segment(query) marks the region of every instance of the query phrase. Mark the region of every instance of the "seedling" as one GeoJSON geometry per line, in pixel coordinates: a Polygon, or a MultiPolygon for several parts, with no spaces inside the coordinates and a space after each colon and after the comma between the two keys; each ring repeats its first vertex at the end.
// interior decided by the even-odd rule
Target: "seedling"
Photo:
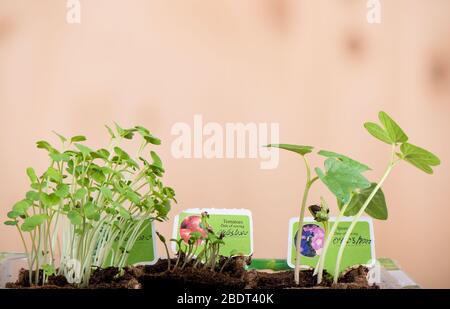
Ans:
{"type": "Polygon", "coordinates": [[[36,147],[46,150],[50,158],[50,166],[39,178],[31,167],[26,170],[33,190],[29,191],[24,199],[14,205],[5,224],[16,226],[23,242],[25,250],[28,254],[28,263],[31,283],[38,284],[45,283],[49,268],[56,269],[55,264],[56,255],[60,256],[59,274],[65,275],[68,281],[84,287],[88,284],[92,268],[110,266],[122,268],[126,265],[129,253],[138,238],[153,220],[166,221],[171,201],[175,201],[175,194],[172,188],[164,186],[161,180],[164,170],[161,159],[154,151],[149,152],[153,163],[148,162],[142,154],[149,144],[158,145],[162,142],[141,126],[125,129],[116,124],[114,130],[107,127],[111,137],[108,149],[93,150],[81,143],[87,140],[84,136],[75,136],[69,139],[57,133],[62,145],[62,150],[58,150],[46,141],[39,141],[36,147]],[[123,140],[131,140],[136,135],[141,136],[141,145],[137,153],[141,165],[119,146],[123,140]],[[39,270],[44,270],[43,282],[39,282],[39,270]],[[31,245],[26,241],[24,233],[28,234],[31,241],[31,245]],[[35,276],[31,281],[32,270],[36,271],[35,276]]]}
{"type": "Polygon", "coordinates": [[[338,281],[340,263],[349,238],[356,224],[365,211],[368,215],[378,219],[387,219],[387,210],[383,194],[381,190],[382,186],[393,169],[399,162],[405,161],[426,173],[433,174],[433,167],[440,165],[440,160],[437,156],[422,148],[414,145],[408,142],[408,137],[398,124],[385,112],[381,112],[378,114],[381,125],[370,122],[365,123],[364,126],[371,135],[385,143],[389,144],[391,148],[390,160],[384,173],[378,183],[372,183],[370,187],[355,193],[351,202],[346,205],[341,209],[341,213],[348,213],[353,215],[353,219],[344,237],[338,252],[334,277],[334,283],[338,281]]]}
{"type": "Polygon", "coordinates": [[[302,199],[300,208],[298,226],[298,233],[296,243],[296,252],[295,265],[294,278],[297,285],[299,284],[300,272],[301,265],[300,262],[300,252],[301,236],[303,229],[304,222],[304,218],[308,196],[310,190],[315,181],[319,179],[316,177],[312,178],[310,165],[306,157],[306,155],[312,152],[313,148],[312,146],[307,146],[287,144],[271,144],[266,147],[274,147],[282,149],[293,152],[299,154],[302,158],[304,162],[306,170],[306,181],[302,199]]]}
{"type": "Polygon", "coordinates": [[[440,160],[432,153],[424,149],[409,143],[407,136],[394,120],[384,112],[379,112],[379,118],[381,125],[369,122],[364,125],[371,135],[391,146],[391,159],[384,174],[378,183],[372,183],[362,174],[370,169],[368,166],[341,154],[322,150],[317,153],[325,158],[324,169],[314,168],[317,176],[313,177],[306,155],[312,152],[314,147],[285,144],[268,145],[268,147],[276,147],[297,153],[304,159],[306,170],[306,182],[300,209],[296,247],[295,282],[299,284],[300,260],[301,248],[300,244],[303,227],[305,207],[312,184],[318,179],[336,196],[340,212],[330,230],[328,220],[328,207],[322,198],[320,206],[311,206],[310,210],[316,221],[324,224],[325,236],[325,243],[314,273],[318,275],[318,283],[322,283],[324,265],[328,248],[340,222],[343,216],[353,216],[353,219],[343,239],[338,252],[333,282],[337,282],[343,253],[346,247],[349,238],[357,222],[364,212],[375,219],[386,220],[388,215],[385,199],[381,187],[396,164],[401,161],[406,161],[425,172],[430,174],[434,173],[432,167],[440,164],[440,160]]]}

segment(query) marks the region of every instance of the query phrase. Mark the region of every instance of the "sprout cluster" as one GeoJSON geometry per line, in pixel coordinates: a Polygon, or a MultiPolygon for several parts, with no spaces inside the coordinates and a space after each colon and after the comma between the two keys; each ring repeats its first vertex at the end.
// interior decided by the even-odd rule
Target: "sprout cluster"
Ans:
{"type": "Polygon", "coordinates": [[[5,224],[17,228],[28,256],[30,284],[44,284],[47,280],[48,276],[55,273],[64,275],[70,283],[87,286],[93,268],[111,266],[122,268],[127,264],[128,255],[138,238],[154,219],[160,221],[166,220],[172,203],[175,199],[174,189],[165,186],[161,180],[164,170],[161,160],[155,151],[150,151],[148,158],[145,154],[148,145],[158,145],[162,142],[142,126],[125,129],[116,124],[114,130],[107,127],[110,137],[109,148],[92,149],[81,143],[87,140],[84,136],[75,136],[69,139],[57,133],[63,148],[59,150],[46,141],[37,141],[37,147],[46,151],[50,159],[50,166],[39,177],[33,168],[26,169],[32,187],[26,194],[24,198],[15,204],[7,215],[9,219],[5,224]],[[132,140],[136,136],[141,137],[136,159],[119,146],[126,140],[132,140]]]}

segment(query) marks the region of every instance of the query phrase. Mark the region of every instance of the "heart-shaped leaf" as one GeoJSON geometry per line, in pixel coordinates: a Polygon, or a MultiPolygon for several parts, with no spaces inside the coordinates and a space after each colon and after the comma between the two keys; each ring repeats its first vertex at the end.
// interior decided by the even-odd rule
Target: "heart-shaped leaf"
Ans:
{"type": "Polygon", "coordinates": [[[365,172],[366,171],[371,170],[368,166],[364,164],[350,158],[344,155],[329,151],[322,150],[318,152],[318,154],[328,158],[335,158],[339,160],[340,161],[345,162],[348,167],[354,168],[361,172],[365,172]]]}
{"type": "Polygon", "coordinates": [[[325,173],[319,168],[314,169],[321,180],[336,197],[343,203],[347,203],[351,197],[351,193],[358,189],[362,189],[370,187],[370,182],[362,175],[360,170],[348,162],[341,161],[336,158],[328,158],[325,162],[325,173]]]}
{"type": "MultiPolygon", "coordinates": [[[[380,188],[369,203],[365,211],[368,215],[375,219],[382,220],[387,220],[388,216],[388,212],[384,194],[380,188]]],[[[355,192],[350,202],[344,215],[347,216],[353,216],[357,214],[372,192],[375,188],[377,184],[373,182],[370,187],[363,189],[358,192],[355,192]]],[[[343,203],[338,200],[339,209],[342,209],[343,203]]]]}

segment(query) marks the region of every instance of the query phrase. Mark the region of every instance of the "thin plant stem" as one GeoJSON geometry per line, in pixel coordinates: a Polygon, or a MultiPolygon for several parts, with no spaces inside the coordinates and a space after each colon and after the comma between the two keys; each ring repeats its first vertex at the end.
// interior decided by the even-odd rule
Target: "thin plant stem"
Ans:
{"type": "Polygon", "coordinates": [[[362,215],[372,200],[375,195],[379,190],[391,172],[393,168],[398,161],[395,158],[395,144],[393,144],[391,158],[391,160],[384,174],[363,205],[356,215],[354,216],[352,221],[349,227],[346,232],[339,249],[336,261],[336,266],[334,272],[334,280],[333,278],[334,284],[338,282],[339,275],[339,271],[342,259],[343,253],[346,247],[346,245],[351,234],[359,219],[362,215]]]}

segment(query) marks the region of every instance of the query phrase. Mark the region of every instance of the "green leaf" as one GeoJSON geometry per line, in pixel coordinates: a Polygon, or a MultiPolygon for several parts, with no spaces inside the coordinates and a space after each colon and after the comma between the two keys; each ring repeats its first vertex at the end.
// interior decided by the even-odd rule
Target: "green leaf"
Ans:
{"type": "Polygon", "coordinates": [[[51,131],[56,135],[57,135],[59,139],[60,139],[62,143],[66,142],[67,140],[65,137],[58,133],[54,131],[51,131]]]}
{"type": "Polygon", "coordinates": [[[157,152],[151,151],[151,154],[150,152],[153,161],[153,165],[161,169],[163,169],[163,166],[162,161],[158,155],[155,153],[157,152]]]}
{"type": "Polygon", "coordinates": [[[409,143],[405,143],[401,145],[400,149],[402,153],[402,158],[406,161],[420,169],[425,172],[429,174],[433,174],[432,166],[438,166],[441,162],[439,158],[435,155],[427,150],[409,143]]]}
{"type": "Polygon", "coordinates": [[[328,188],[341,202],[345,203],[349,201],[352,192],[358,189],[362,189],[370,187],[370,182],[362,175],[360,170],[348,162],[338,160],[337,158],[328,158],[325,162],[325,173],[319,168],[314,169],[321,180],[328,188]]]}
{"type": "Polygon", "coordinates": [[[286,150],[297,153],[303,156],[309,153],[311,153],[314,147],[310,146],[299,145],[285,144],[270,144],[265,147],[279,148],[285,150],[286,150]]]}
{"type": "Polygon", "coordinates": [[[38,201],[40,198],[39,193],[35,191],[28,191],[26,194],[26,199],[32,201],[38,201]]]}
{"type": "Polygon", "coordinates": [[[76,135],[78,136],[73,136],[70,141],[71,143],[80,142],[86,141],[87,139],[86,137],[81,135],[76,135]]]}
{"type": "Polygon", "coordinates": [[[45,276],[50,276],[55,274],[55,270],[54,267],[48,264],[45,264],[41,266],[41,268],[44,272],[47,275],[45,276]]]}
{"type": "Polygon", "coordinates": [[[49,194],[45,193],[41,193],[40,198],[40,199],[44,206],[49,207],[59,204],[60,200],[61,201],[60,197],[55,194],[56,193],[49,194]]]}
{"type": "Polygon", "coordinates": [[[24,200],[17,202],[12,208],[12,210],[20,215],[25,215],[28,208],[31,206],[32,202],[28,200],[24,200]]]}
{"type": "Polygon", "coordinates": [[[61,198],[64,198],[68,196],[69,192],[69,186],[66,184],[65,184],[62,183],[57,185],[57,190],[55,191],[55,195],[61,198]]]}
{"type": "Polygon", "coordinates": [[[83,219],[79,212],[75,211],[76,210],[72,210],[68,212],[67,216],[72,224],[75,225],[81,225],[83,223],[83,219]]]}
{"type": "Polygon", "coordinates": [[[100,190],[103,196],[108,200],[112,200],[113,196],[113,194],[112,192],[109,188],[105,187],[101,187],[100,190]]]}
{"type": "Polygon", "coordinates": [[[91,202],[88,202],[84,205],[83,210],[84,208],[84,213],[87,219],[92,220],[98,221],[100,219],[100,215],[95,204],[91,202]]]}
{"type": "Polygon", "coordinates": [[[79,200],[83,199],[86,195],[87,194],[87,190],[85,188],[81,188],[77,190],[73,196],[73,197],[75,200],[79,200]]]}
{"type": "Polygon", "coordinates": [[[37,214],[39,215],[34,215],[25,219],[23,225],[22,223],[21,229],[22,231],[29,232],[33,230],[40,225],[45,222],[45,221],[48,217],[47,215],[43,214],[37,214]]]}
{"type": "Polygon", "coordinates": [[[111,138],[115,138],[115,135],[113,131],[109,126],[105,125],[106,128],[111,136],[111,138]]]}
{"type": "Polygon", "coordinates": [[[119,147],[114,147],[114,152],[118,155],[121,160],[126,160],[130,159],[130,158],[129,154],[119,147]]]}
{"type": "Polygon", "coordinates": [[[8,226],[14,226],[18,224],[18,221],[16,220],[12,221],[14,220],[7,220],[9,221],[5,221],[4,224],[8,226]]]}
{"type": "MultiPolygon", "coordinates": [[[[384,194],[380,188],[369,203],[365,211],[365,213],[375,219],[382,220],[388,220],[388,212],[384,194]]],[[[371,187],[360,190],[360,192],[356,192],[353,196],[350,202],[344,215],[347,216],[353,216],[357,214],[372,192],[375,188],[377,184],[372,182],[371,187]]],[[[343,205],[341,201],[338,200],[339,209],[341,209],[343,205]]]]}
{"type": "Polygon", "coordinates": [[[36,174],[34,169],[30,167],[26,169],[26,172],[31,182],[32,183],[36,183],[38,182],[38,178],[36,174]]]}
{"type": "Polygon", "coordinates": [[[62,180],[62,176],[58,170],[52,167],[49,167],[44,175],[55,182],[60,182],[62,180]]]}
{"type": "Polygon", "coordinates": [[[91,154],[95,157],[101,158],[105,160],[108,160],[110,155],[110,153],[105,149],[100,149],[98,150],[94,153],[91,154]]]}
{"type": "Polygon", "coordinates": [[[128,219],[127,220],[131,218],[131,216],[127,209],[126,209],[122,206],[118,204],[116,207],[116,209],[118,210],[120,217],[121,215],[124,219],[128,219]]]}
{"type": "Polygon", "coordinates": [[[81,144],[75,143],[77,144],[74,144],[82,154],[84,158],[87,158],[91,152],[94,152],[90,148],[81,144]]]}
{"type": "Polygon", "coordinates": [[[46,141],[45,141],[41,140],[43,141],[38,141],[36,144],[37,148],[42,149],[44,149],[50,152],[53,152],[54,150],[54,148],[46,141]]]}
{"type": "Polygon", "coordinates": [[[91,168],[89,172],[89,176],[98,183],[100,184],[104,182],[107,179],[100,168],[91,168]]]}
{"type": "Polygon", "coordinates": [[[68,162],[70,160],[70,156],[68,154],[62,153],[64,154],[58,153],[51,153],[50,156],[51,157],[53,161],[58,162],[65,161],[63,162],[68,162]]]}
{"type": "Polygon", "coordinates": [[[361,172],[364,172],[372,169],[364,164],[350,158],[344,155],[329,151],[323,150],[322,150],[318,152],[318,154],[328,158],[335,158],[339,160],[340,161],[345,162],[348,167],[354,168],[361,172]]]}
{"type": "Polygon", "coordinates": [[[161,145],[161,140],[158,138],[151,135],[148,135],[143,138],[147,141],[145,142],[147,142],[154,145],[161,145]]]}
{"type": "Polygon", "coordinates": [[[21,215],[21,214],[13,210],[14,211],[11,211],[7,213],[7,217],[11,219],[15,219],[21,215]]]}
{"type": "Polygon", "coordinates": [[[408,141],[408,137],[396,122],[386,113],[382,111],[379,114],[379,119],[387,133],[391,141],[395,143],[404,143],[408,141]]]}
{"type": "Polygon", "coordinates": [[[125,193],[125,197],[133,203],[135,204],[139,204],[140,202],[140,198],[139,194],[131,190],[127,190],[125,193]]]}
{"type": "Polygon", "coordinates": [[[369,122],[368,122],[364,124],[364,126],[369,133],[376,138],[388,144],[393,144],[393,142],[390,138],[388,134],[382,127],[375,123],[369,122]]]}

